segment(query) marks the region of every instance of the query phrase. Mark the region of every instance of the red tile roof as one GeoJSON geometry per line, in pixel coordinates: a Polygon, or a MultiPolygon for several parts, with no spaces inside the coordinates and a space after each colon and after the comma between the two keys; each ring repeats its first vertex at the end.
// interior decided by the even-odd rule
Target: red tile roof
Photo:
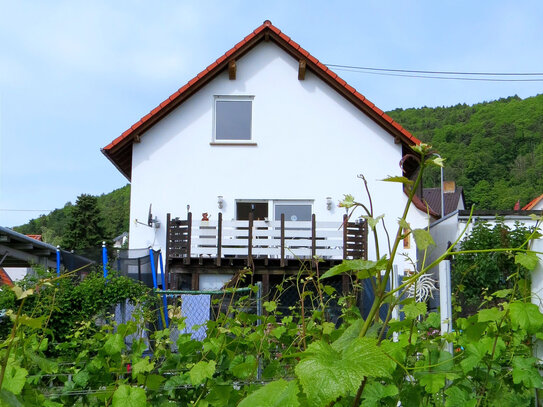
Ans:
{"type": "Polygon", "coordinates": [[[0,268],[0,286],[3,285],[12,286],[14,285],[13,282],[9,276],[3,268],[0,268]]]}
{"type": "Polygon", "coordinates": [[[419,140],[347,83],[298,44],[283,33],[268,20],[256,29],[177,91],[101,150],[129,180],[131,176],[131,147],[135,136],[142,134],[196,91],[229,66],[228,62],[242,56],[262,40],[273,40],[294,58],[307,60],[307,68],[329,84],[389,132],[392,136],[397,137],[406,145],[420,144],[419,140]]]}
{"type": "Polygon", "coordinates": [[[42,235],[37,235],[27,234],[26,236],[39,241],[42,241],[42,235]]]}
{"type": "Polygon", "coordinates": [[[542,199],[543,201],[543,194],[538,197],[532,200],[532,201],[522,208],[522,210],[532,210],[542,199]]]}

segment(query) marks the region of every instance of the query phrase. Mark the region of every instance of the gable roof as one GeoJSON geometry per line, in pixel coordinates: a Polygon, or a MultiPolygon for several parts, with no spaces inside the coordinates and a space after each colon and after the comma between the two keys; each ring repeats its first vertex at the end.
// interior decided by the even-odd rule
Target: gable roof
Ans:
{"type": "Polygon", "coordinates": [[[522,210],[532,210],[539,202],[543,200],[543,194],[538,197],[532,200],[532,201],[522,208],[522,210]]]}
{"type": "MultiPolygon", "coordinates": [[[[459,186],[452,192],[446,192],[443,194],[444,204],[444,215],[451,213],[458,209],[458,205],[460,200],[464,201],[463,187],[459,186]]],[[[423,188],[423,200],[426,201],[432,210],[441,215],[441,188],[423,188]]]]}
{"type": "Polygon", "coordinates": [[[273,41],[294,58],[306,62],[306,68],[328,84],[376,122],[406,147],[416,144],[420,144],[420,141],[337,75],[289,37],[283,33],[268,20],[267,20],[232,48],[161,103],[100,151],[113,163],[122,174],[130,180],[131,176],[132,154],[132,145],[136,137],[140,136],[150,128],[218,75],[228,68],[229,62],[238,59],[262,41],[273,41]]]}

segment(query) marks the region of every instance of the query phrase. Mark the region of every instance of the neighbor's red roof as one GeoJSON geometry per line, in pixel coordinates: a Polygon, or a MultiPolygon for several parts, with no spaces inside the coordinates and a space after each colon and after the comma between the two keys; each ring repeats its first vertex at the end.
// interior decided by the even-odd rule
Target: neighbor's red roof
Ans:
{"type": "Polygon", "coordinates": [[[533,200],[521,209],[524,210],[530,210],[534,208],[542,199],[543,201],[543,194],[533,200]]]}
{"type": "Polygon", "coordinates": [[[2,285],[13,286],[13,282],[9,276],[3,268],[0,268],[0,286],[2,285]]]}
{"type": "Polygon", "coordinates": [[[38,235],[28,234],[26,236],[39,241],[42,241],[42,235],[38,235]]]}
{"type": "Polygon", "coordinates": [[[419,140],[337,75],[289,37],[283,33],[268,20],[266,21],[214,62],[184,85],[105,147],[101,150],[129,180],[131,175],[131,148],[134,137],[142,134],[196,91],[229,66],[228,62],[242,56],[262,40],[273,40],[295,58],[306,60],[307,68],[312,71],[331,85],[393,135],[401,140],[405,145],[420,144],[419,140]]]}

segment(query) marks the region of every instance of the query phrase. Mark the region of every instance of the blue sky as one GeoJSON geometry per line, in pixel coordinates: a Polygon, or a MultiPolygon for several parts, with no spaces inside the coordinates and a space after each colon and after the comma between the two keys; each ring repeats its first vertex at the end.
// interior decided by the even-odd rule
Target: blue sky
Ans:
{"type": "MultiPolygon", "coordinates": [[[[542,72],[543,2],[539,1],[343,1],[163,1],[153,3],[141,1],[0,1],[0,226],[14,226],[39,216],[40,212],[12,211],[59,208],[82,193],[101,194],[122,186],[128,182],[99,151],[103,147],[263,22],[266,18],[324,63],[402,69],[508,72],[542,72]]],[[[469,82],[385,76],[336,71],[348,82],[382,109],[469,104],[515,95],[528,97],[541,93],[542,82],[469,82]]]]}

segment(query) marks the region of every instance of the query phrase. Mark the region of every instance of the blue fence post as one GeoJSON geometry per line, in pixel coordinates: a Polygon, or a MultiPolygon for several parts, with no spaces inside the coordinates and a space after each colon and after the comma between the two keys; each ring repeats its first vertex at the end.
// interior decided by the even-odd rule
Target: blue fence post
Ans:
{"type": "MultiPolygon", "coordinates": [[[[159,262],[161,273],[162,290],[166,290],[165,278],[163,262],[162,256],[162,252],[159,252],[159,262]]],[[[163,294],[163,301],[164,311],[165,323],[167,329],[169,327],[168,308],[167,302],[167,298],[166,294],[163,294]]]]}
{"type": "Polygon", "coordinates": [[[60,251],[60,246],[57,245],[56,252],[56,265],[57,277],[60,277],[60,268],[61,264],[60,251]]]}
{"type": "Polygon", "coordinates": [[[103,274],[104,278],[107,278],[107,263],[108,263],[106,243],[107,242],[103,241],[102,246],[102,254],[103,270],[103,274]]]}
{"type": "MultiPolygon", "coordinates": [[[[149,251],[150,260],[152,275],[153,281],[153,285],[155,292],[158,291],[157,276],[155,263],[154,258],[154,253],[152,248],[150,248],[149,251]]],[[[161,318],[159,318],[159,327],[161,330],[164,324],[165,326],[165,320],[164,311],[161,306],[160,309],[160,314],[161,318]]],[[[160,295],[157,294],[159,299],[160,299],[160,295]]]]}

